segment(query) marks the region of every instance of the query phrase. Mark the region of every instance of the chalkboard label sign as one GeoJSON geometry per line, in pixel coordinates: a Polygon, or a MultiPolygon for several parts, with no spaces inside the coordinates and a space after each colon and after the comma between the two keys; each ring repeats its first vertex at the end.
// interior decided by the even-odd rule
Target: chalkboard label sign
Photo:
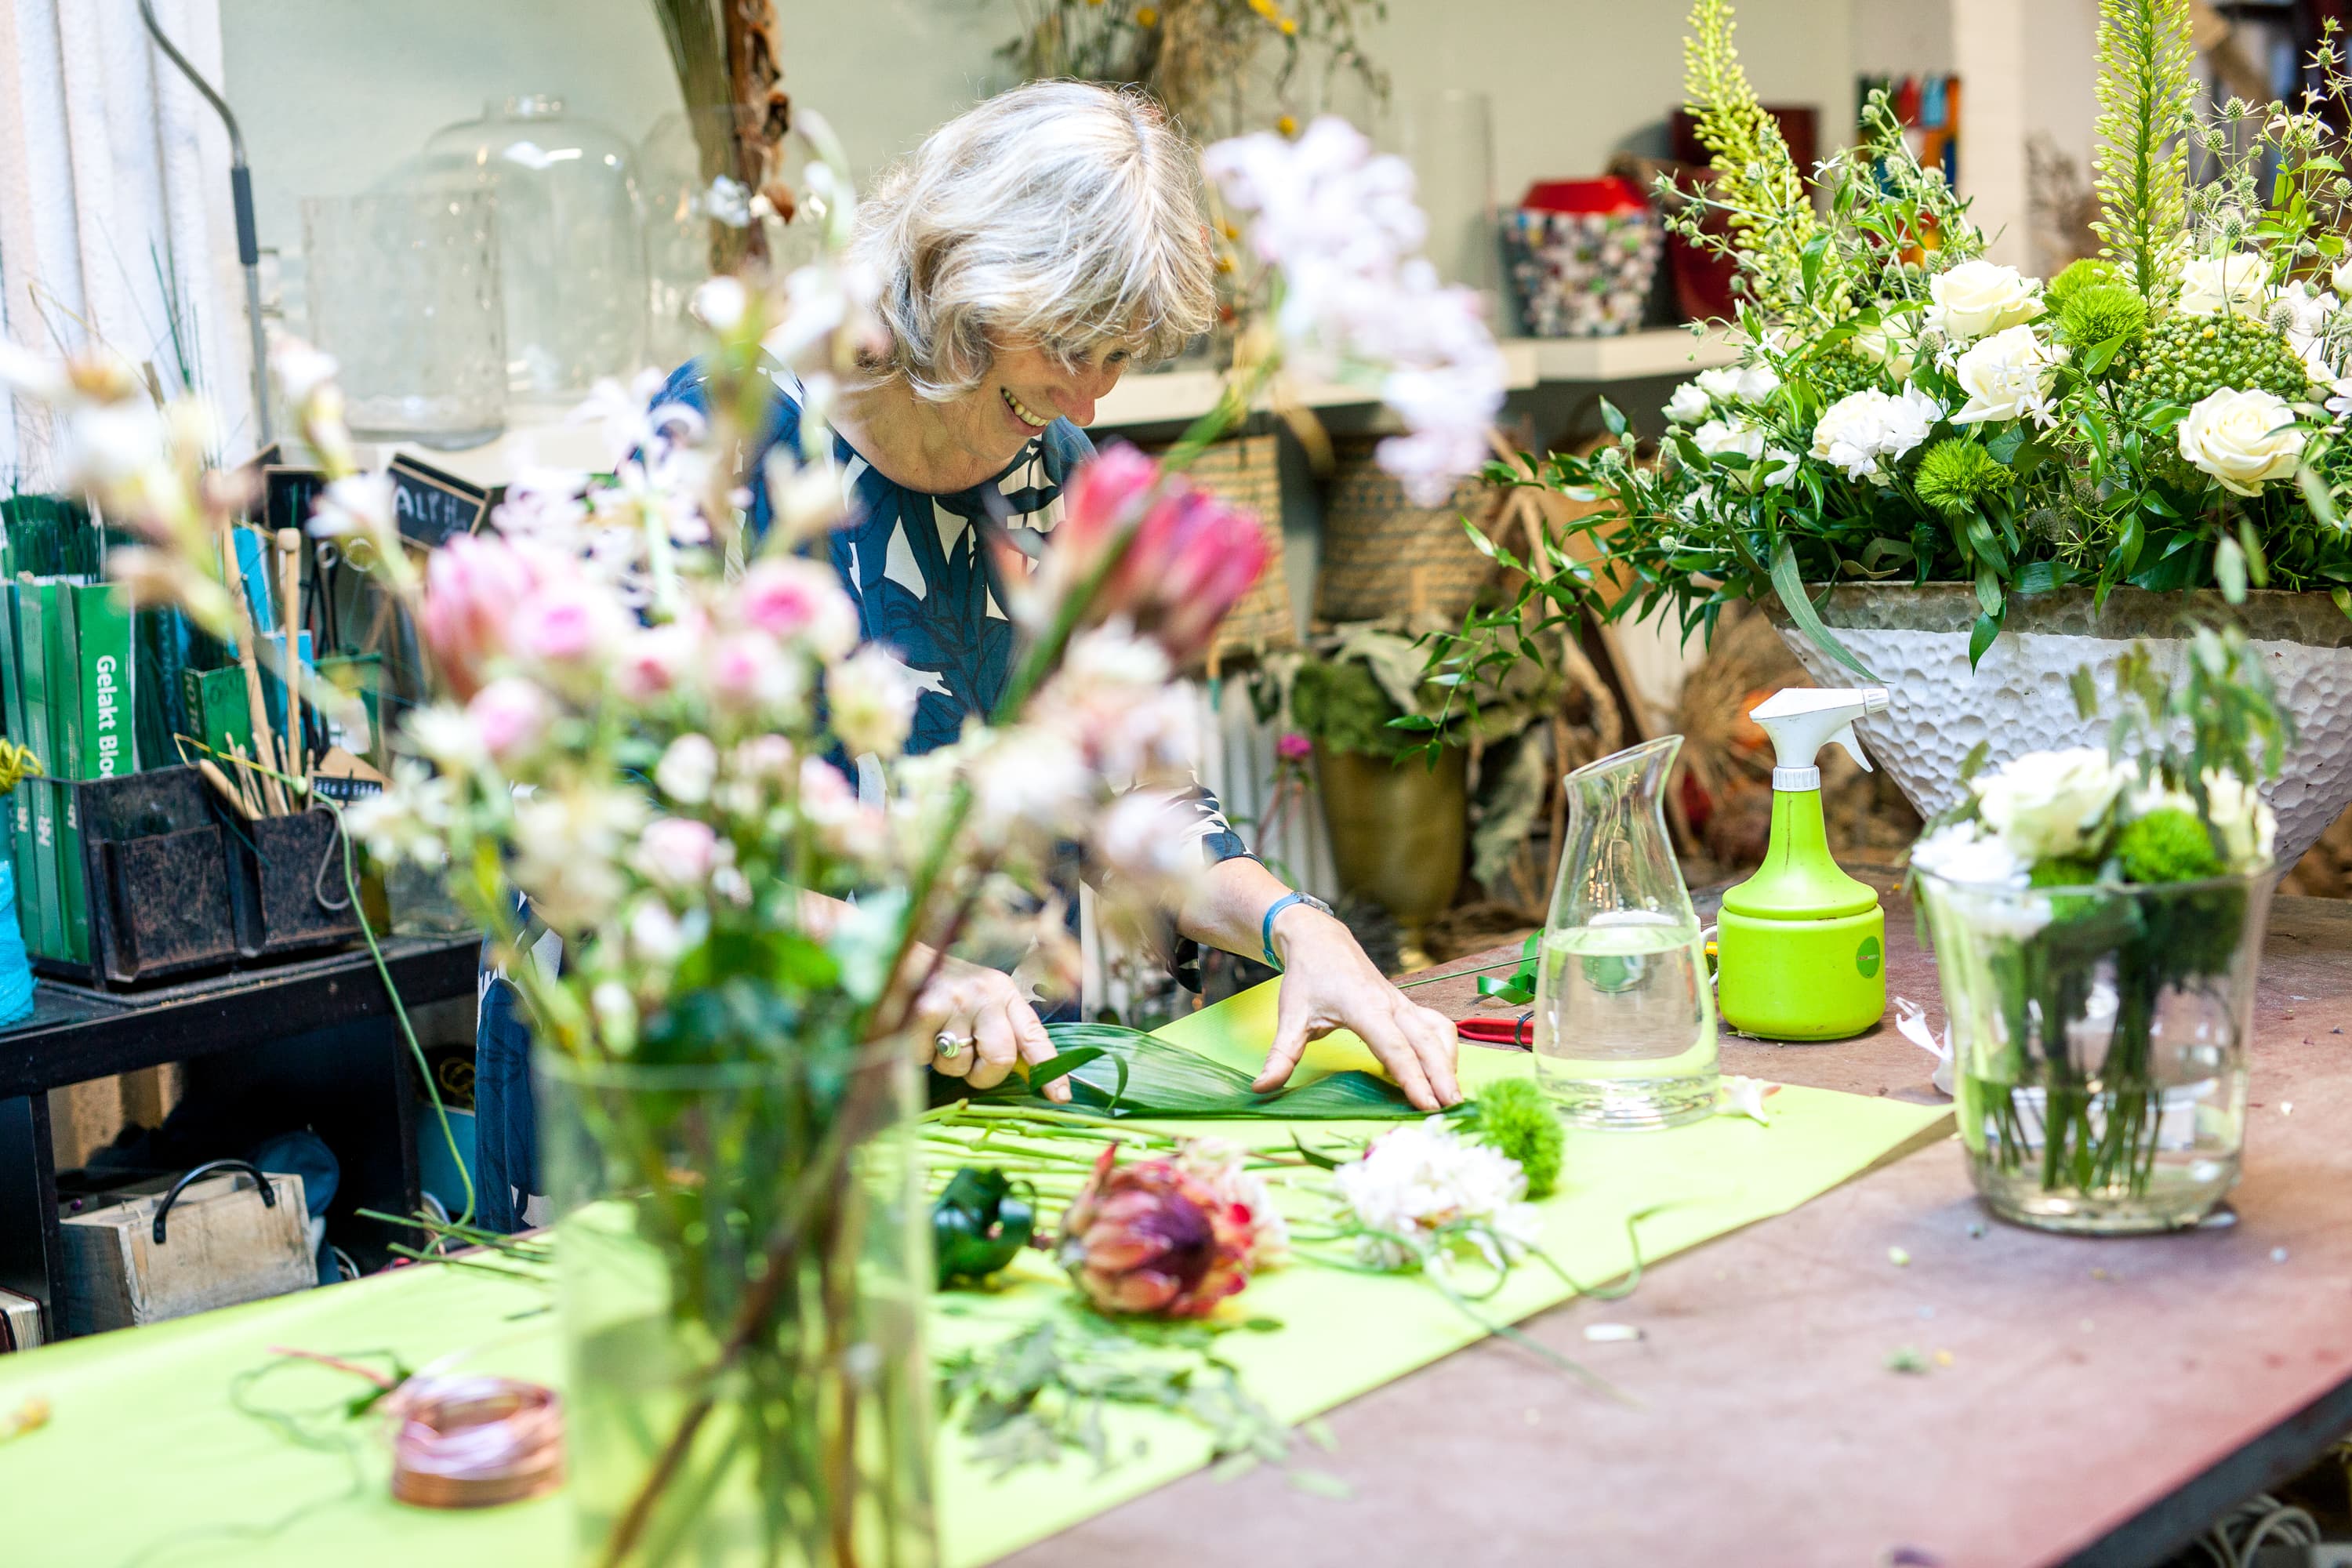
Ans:
{"type": "Polygon", "coordinates": [[[289,528],[307,531],[315,501],[326,486],[325,475],[317,470],[293,467],[266,466],[261,468],[262,489],[259,522],[271,532],[289,528]]]}
{"type": "Polygon", "coordinates": [[[428,549],[439,546],[455,535],[475,531],[489,512],[490,491],[403,454],[394,457],[386,468],[393,484],[398,531],[406,540],[428,549]]]}

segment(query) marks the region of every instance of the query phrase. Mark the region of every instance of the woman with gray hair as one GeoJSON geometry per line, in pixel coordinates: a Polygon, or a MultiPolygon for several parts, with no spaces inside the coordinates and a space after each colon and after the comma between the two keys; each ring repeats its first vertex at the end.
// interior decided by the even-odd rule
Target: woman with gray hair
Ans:
{"type": "MultiPolygon", "coordinates": [[[[864,638],[886,646],[915,673],[921,693],[908,750],[916,753],[956,739],[967,716],[990,712],[1007,681],[1015,639],[978,525],[994,519],[1033,559],[1050,548],[1064,477],[1094,450],[1081,428],[1127,368],[1167,357],[1213,318],[1213,262],[1198,199],[1198,155],[1147,99],[1075,82],[1045,82],[995,97],[935,131],[861,205],[853,248],[881,280],[877,308],[888,343],[824,412],[852,504],[850,520],[825,541],[833,563],[859,607],[864,638]]],[[[1325,904],[1286,888],[1248,853],[1205,790],[1172,812],[1208,865],[1173,920],[1182,944],[1206,943],[1286,969],[1277,1030],[1258,1088],[1285,1083],[1310,1040],[1343,1027],[1360,1036],[1416,1104],[1431,1110],[1457,1100],[1453,1024],[1390,985],[1325,904]]],[[[951,960],[926,995],[923,1031],[934,1069],[982,1089],[1055,1054],[1035,1006],[1010,975],[951,960]]],[[[527,1111],[526,1045],[508,994],[485,997],[477,1079],[494,1097],[502,1073],[527,1111]],[[496,1029],[512,1034],[511,1050],[491,1045],[496,1029]]],[[[749,458],[752,474],[778,442],[798,451],[805,389],[781,372],[764,430],[749,458]]],[[[700,370],[690,364],[673,377],[661,400],[703,405],[700,370]]],[[[752,527],[769,523],[766,486],[753,486],[752,527]]],[[[530,1165],[526,1146],[506,1163],[519,1173],[530,1165]]]]}

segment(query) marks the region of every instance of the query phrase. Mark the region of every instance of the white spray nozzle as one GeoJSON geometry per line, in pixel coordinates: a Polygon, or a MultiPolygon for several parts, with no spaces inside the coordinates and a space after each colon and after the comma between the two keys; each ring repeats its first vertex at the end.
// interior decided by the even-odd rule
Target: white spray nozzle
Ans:
{"type": "Polygon", "coordinates": [[[1851,728],[1854,719],[1886,710],[1890,700],[1885,688],[1861,689],[1783,689],[1752,710],[1750,716],[1772,738],[1776,761],[1772,787],[1780,791],[1811,791],[1821,787],[1816,758],[1824,744],[1839,744],[1865,770],[1872,768],[1851,728]]]}

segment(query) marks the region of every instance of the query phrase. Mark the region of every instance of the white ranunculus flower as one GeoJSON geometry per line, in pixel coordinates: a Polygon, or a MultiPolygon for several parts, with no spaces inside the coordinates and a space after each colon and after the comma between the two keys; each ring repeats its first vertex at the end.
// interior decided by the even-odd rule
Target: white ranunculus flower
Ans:
{"type": "Polygon", "coordinates": [[[1707,419],[1712,410],[1712,400],[1696,381],[1678,384],[1664,408],[1665,416],[1671,422],[1695,425],[1707,419]]]}
{"type": "Polygon", "coordinates": [[[1816,426],[1811,448],[1812,455],[1843,470],[1849,479],[1885,478],[1887,467],[1923,443],[1944,410],[1933,399],[1917,388],[1908,388],[1898,397],[1873,388],[1852,394],[1828,407],[1816,426]]]}
{"type": "Polygon", "coordinates": [[[2029,885],[2030,868],[2002,839],[1975,822],[1960,822],[1927,833],[1915,842],[1909,858],[1913,866],[1950,882],[1973,886],[1996,887],[2021,889],[2029,885]]]}
{"type": "Polygon", "coordinates": [[[2260,256],[2241,252],[2221,257],[2207,255],[2192,256],[2183,262],[2178,276],[2179,287],[2178,308],[2185,316],[2211,317],[2227,313],[2257,320],[2264,316],[2270,292],[2266,285],[2267,265],[2260,256]]]}
{"type": "Polygon", "coordinates": [[[2270,865],[2274,846],[2275,822],[2273,813],[2256,790],[2224,770],[2208,770],[2203,776],[2211,824],[2220,836],[2232,870],[2244,874],[2270,865]]]}
{"type": "Polygon", "coordinates": [[[2065,361],[2065,352],[2041,342],[2030,326],[2019,325],[2003,330],[1975,343],[1959,356],[1955,374],[1970,399],[1951,419],[1956,426],[2031,417],[2046,426],[2053,416],[2050,403],[2057,368],[2065,361]]]}
{"type": "Polygon", "coordinates": [[[1718,419],[1706,421],[1693,432],[1693,441],[1706,457],[1719,461],[1736,463],[1744,460],[1748,466],[1740,477],[1747,489],[1753,489],[1762,485],[1782,488],[1794,481],[1796,455],[1784,448],[1767,447],[1765,432],[1745,420],[1718,419]],[[1780,466],[1767,476],[1758,471],[1766,461],[1778,461],[1780,466]]]}
{"type": "Polygon", "coordinates": [[[1924,316],[1926,327],[1941,331],[1949,342],[1965,344],[2024,322],[2040,314],[2043,309],[2039,280],[2022,277],[2016,268],[1974,258],[1935,277],[1930,283],[1931,302],[1924,316]]]}
{"type": "Polygon", "coordinates": [[[2290,405],[2269,391],[2222,388],[2198,402],[2177,427],[2178,448],[2185,460],[2219,479],[2227,489],[2242,496],[2256,496],[2264,481],[2290,477],[2295,470],[2308,437],[2290,405]]]}
{"type": "Polygon", "coordinates": [[[2085,832],[2098,822],[2134,776],[2128,769],[2115,764],[2102,748],[2078,747],[2061,751],[2029,752],[1971,782],[1982,818],[2018,857],[2030,864],[2076,854],[2084,847],[2085,832]]]}

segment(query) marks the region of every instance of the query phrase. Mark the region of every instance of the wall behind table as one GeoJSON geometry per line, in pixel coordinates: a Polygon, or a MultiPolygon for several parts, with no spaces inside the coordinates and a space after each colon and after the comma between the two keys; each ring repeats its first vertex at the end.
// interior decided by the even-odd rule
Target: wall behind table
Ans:
{"type": "MultiPolygon", "coordinates": [[[[636,139],[678,102],[667,57],[648,0],[221,0],[227,92],[250,142],[263,243],[290,253],[300,246],[299,198],[360,190],[418,149],[436,128],[479,114],[484,100],[527,91],[554,92],[573,110],[636,139]]],[[[1397,110],[1442,88],[1480,88],[1493,94],[1498,197],[1511,201],[1535,178],[1596,173],[1614,149],[1630,142],[1662,149],[1662,120],[1680,96],[1683,5],[1676,0],[1391,0],[1389,21],[1370,30],[1368,50],[1391,72],[1397,110]]],[[[787,87],[834,122],[862,175],[911,147],[926,131],[1003,83],[994,50],[1014,27],[1010,0],[870,0],[857,7],[782,1],[787,87]]],[[[1739,40],[1753,79],[1767,100],[1819,104],[1832,141],[1849,130],[1853,90],[1852,0],[1747,0],[1739,8],[1739,40]]]]}

